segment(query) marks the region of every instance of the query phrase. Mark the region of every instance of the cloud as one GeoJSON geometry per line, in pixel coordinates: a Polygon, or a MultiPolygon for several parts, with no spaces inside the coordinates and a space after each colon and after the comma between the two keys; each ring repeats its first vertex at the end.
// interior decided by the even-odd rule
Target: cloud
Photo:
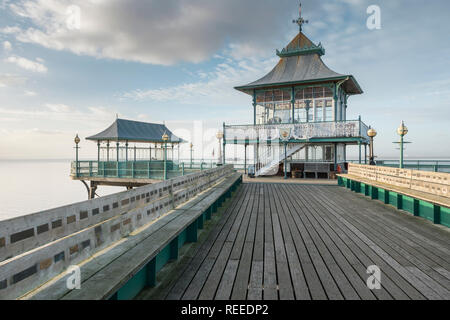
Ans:
{"type": "Polygon", "coordinates": [[[18,41],[37,44],[56,50],[67,50],[80,55],[140,62],[151,64],[170,65],[182,61],[197,63],[208,59],[226,45],[229,39],[234,39],[237,46],[261,48],[263,44],[272,49],[277,36],[282,36],[282,27],[292,17],[286,13],[293,13],[295,8],[290,0],[270,1],[248,0],[244,1],[238,0],[151,0],[147,1],[135,0],[100,1],[96,0],[22,0],[10,4],[8,8],[14,14],[32,25],[26,29],[15,26],[6,26],[1,32],[15,35],[18,41]],[[73,26],[72,21],[79,21],[79,25],[73,26]],[[80,8],[74,10],[68,8],[80,8]]]}
{"type": "Polygon", "coordinates": [[[178,85],[153,89],[139,89],[128,92],[122,94],[122,98],[140,101],[153,101],[160,102],[177,101],[186,104],[209,104],[215,100],[216,104],[225,103],[230,104],[244,102],[247,97],[234,89],[235,86],[245,84],[262,76],[270,70],[276,62],[278,58],[266,59],[262,60],[256,59],[244,59],[236,60],[231,57],[224,57],[222,62],[217,65],[212,71],[208,72],[199,71],[197,76],[194,76],[195,80],[178,85]]]}
{"type": "Polygon", "coordinates": [[[26,90],[24,93],[25,96],[30,96],[28,97],[36,96],[37,94],[36,92],[32,91],[26,90]]]}
{"type": "Polygon", "coordinates": [[[24,85],[28,79],[25,77],[13,74],[0,74],[0,88],[2,87],[6,87],[19,86],[24,85]]]}
{"type": "Polygon", "coordinates": [[[6,62],[15,64],[19,67],[29,71],[41,73],[46,73],[48,70],[46,66],[41,63],[30,60],[23,57],[17,56],[11,56],[4,60],[6,61],[6,62]]]}
{"type": "Polygon", "coordinates": [[[12,50],[12,44],[8,41],[4,41],[3,44],[3,48],[5,52],[8,52],[12,50]]]}

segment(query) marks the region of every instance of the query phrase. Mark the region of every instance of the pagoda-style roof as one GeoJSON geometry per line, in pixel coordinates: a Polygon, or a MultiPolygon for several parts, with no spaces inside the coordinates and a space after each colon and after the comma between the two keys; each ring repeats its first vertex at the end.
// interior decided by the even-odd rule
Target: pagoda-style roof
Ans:
{"type": "Polygon", "coordinates": [[[186,141],[174,135],[165,125],[161,124],[149,123],[129,120],[121,119],[116,119],[116,121],[109,127],[103,131],[95,135],[86,138],[87,140],[102,141],[122,141],[144,143],[164,143],[162,136],[166,133],[169,137],[168,143],[182,143],[186,141]]]}
{"type": "Polygon", "coordinates": [[[346,75],[337,73],[328,68],[324,63],[321,58],[325,51],[320,43],[316,45],[301,32],[280,52],[277,50],[277,55],[281,58],[276,67],[265,76],[258,80],[243,86],[234,87],[238,90],[252,95],[254,89],[261,89],[274,87],[289,86],[311,83],[336,82],[344,80],[342,86],[348,95],[361,94],[363,92],[356,80],[352,75],[346,75]]]}

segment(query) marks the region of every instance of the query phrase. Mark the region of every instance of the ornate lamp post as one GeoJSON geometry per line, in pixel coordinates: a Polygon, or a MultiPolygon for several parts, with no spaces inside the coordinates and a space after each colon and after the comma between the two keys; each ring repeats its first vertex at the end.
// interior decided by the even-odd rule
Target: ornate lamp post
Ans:
{"type": "Polygon", "coordinates": [[[190,143],[190,167],[192,170],[193,158],[193,145],[194,144],[190,143]]]}
{"type": "Polygon", "coordinates": [[[375,165],[374,157],[373,146],[374,137],[377,135],[377,131],[375,129],[371,128],[370,128],[367,133],[367,134],[370,138],[370,148],[369,152],[370,152],[369,160],[369,164],[371,165],[375,165]]]}
{"type": "Polygon", "coordinates": [[[290,129],[286,129],[280,128],[279,130],[280,134],[280,138],[281,140],[284,144],[284,179],[287,179],[287,144],[290,138],[290,129]]]}
{"type": "Polygon", "coordinates": [[[162,137],[162,139],[164,142],[164,180],[167,180],[167,142],[169,139],[169,137],[165,132],[162,137]]]}
{"type": "Polygon", "coordinates": [[[79,148],[78,144],[80,143],[80,139],[77,133],[76,136],[74,139],[74,141],[76,145],[75,150],[76,148],[76,177],[79,177],[79,167],[78,152],[79,148]]]}
{"type": "Polygon", "coordinates": [[[222,156],[221,145],[221,141],[224,135],[223,132],[219,131],[220,132],[217,132],[216,136],[218,140],[219,144],[219,146],[218,151],[219,149],[218,156],[218,165],[221,165],[222,163],[222,156]]]}
{"type": "Polygon", "coordinates": [[[404,146],[404,137],[408,132],[408,128],[405,126],[403,121],[402,120],[401,124],[397,130],[397,132],[400,136],[400,163],[399,167],[402,168],[404,168],[403,158],[404,146]]]}

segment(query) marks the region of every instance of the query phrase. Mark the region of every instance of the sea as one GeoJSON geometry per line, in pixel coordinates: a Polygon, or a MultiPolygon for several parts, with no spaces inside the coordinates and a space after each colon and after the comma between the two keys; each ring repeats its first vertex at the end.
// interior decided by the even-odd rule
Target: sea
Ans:
{"type": "MultiPolygon", "coordinates": [[[[49,209],[87,200],[88,195],[86,187],[79,181],[70,180],[70,160],[0,160],[0,221],[49,209]]],[[[98,196],[103,196],[114,193],[124,191],[126,188],[118,187],[100,186],[97,190],[98,196]]]]}

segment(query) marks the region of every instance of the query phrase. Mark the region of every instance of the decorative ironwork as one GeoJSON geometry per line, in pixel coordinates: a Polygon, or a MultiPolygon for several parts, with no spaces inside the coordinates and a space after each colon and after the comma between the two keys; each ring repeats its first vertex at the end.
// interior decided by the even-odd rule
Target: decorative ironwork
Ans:
{"type": "Polygon", "coordinates": [[[247,139],[251,141],[256,141],[281,140],[279,129],[281,128],[291,130],[291,139],[300,140],[306,140],[317,138],[361,138],[367,141],[369,141],[367,134],[368,127],[362,122],[358,120],[352,121],[324,122],[312,122],[293,124],[252,125],[248,125],[226,126],[226,132],[227,140],[239,140],[243,141],[247,139]]]}

